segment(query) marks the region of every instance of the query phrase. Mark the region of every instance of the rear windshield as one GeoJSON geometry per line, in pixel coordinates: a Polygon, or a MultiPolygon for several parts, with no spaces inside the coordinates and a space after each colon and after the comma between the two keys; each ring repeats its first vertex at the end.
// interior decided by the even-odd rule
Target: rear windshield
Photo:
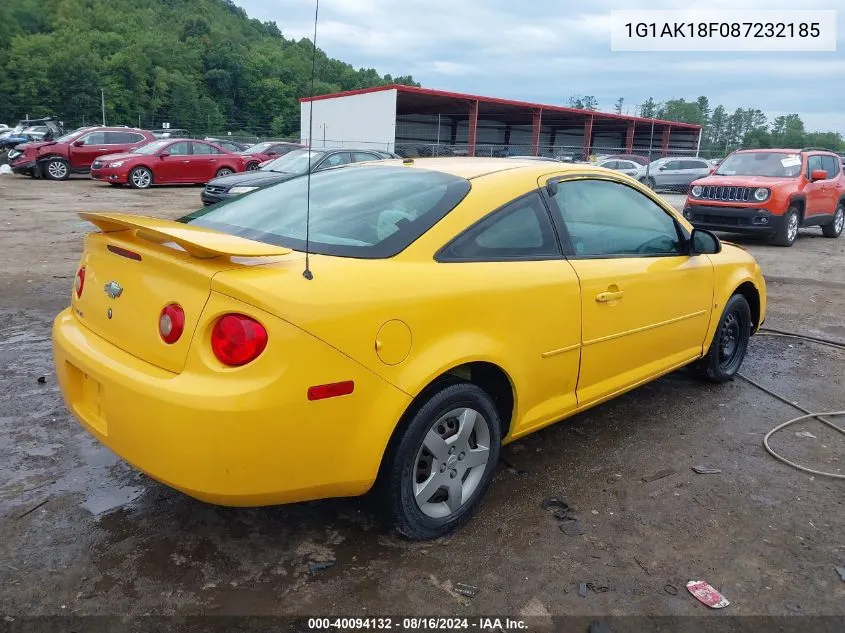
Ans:
{"type": "Polygon", "coordinates": [[[792,177],[796,177],[801,173],[802,163],[801,155],[794,153],[766,152],[744,152],[731,155],[722,162],[715,173],[718,175],[735,176],[792,177]]]}
{"type": "MultiPolygon", "coordinates": [[[[470,190],[469,180],[438,172],[402,167],[376,167],[361,165],[318,172],[311,175],[310,211],[310,253],[361,258],[383,258],[395,256],[433,226],[458,204],[470,190]]],[[[301,251],[305,251],[307,187],[308,177],[304,175],[224,201],[180,218],[180,222],[211,228],[235,235],[301,251]]]]}

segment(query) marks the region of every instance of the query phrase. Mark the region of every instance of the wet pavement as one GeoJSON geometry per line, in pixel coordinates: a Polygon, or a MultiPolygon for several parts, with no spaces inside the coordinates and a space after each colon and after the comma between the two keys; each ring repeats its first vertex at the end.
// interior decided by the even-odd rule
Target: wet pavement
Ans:
{"type": "MultiPolygon", "coordinates": [[[[11,614],[426,614],[702,615],[710,612],[683,589],[688,579],[705,579],[732,601],[725,611],[736,615],[845,614],[845,585],[834,568],[845,564],[845,482],[807,475],[773,460],[761,446],[767,430],[801,413],[740,380],[719,386],[700,383],[683,370],[506,447],[493,486],[473,519],[455,535],[432,543],[410,543],[388,532],[374,519],[368,499],[335,500],[259,509],[220,508],[197,502],[140,474],[93,440],[63,409],[51,367],[50,320],[66,303],[84,231],[74,211],[114,209],[173,217],[200,205],[197,187],[140,192],[113,189],[82,179],[52,184],[0,176],[0,262],[7,274],[0,284],[0,598],[0,612],[11,614]],[[552,496],[568,504],[565,514],[543,506],[552,496]],[[718,474],[695,474],[698,464],[720,469],[718,474]],[[474,596],[463,595],[460,583],[478,588],[474,596]]],[[[845,340],[845,239],[825,240],[813,229],[789,250],[749,240],[742,241],[760,260],[770,283],[769,325],[845,340]]],[[[753,339],[743,373],[811,410],[845,409],[845,352],[797,340],[761,336],[753,339]]],[[[773,442],[775,449],[818,469],[845,472],[843,438],[814,420],[785,429],[773,442]]]]}

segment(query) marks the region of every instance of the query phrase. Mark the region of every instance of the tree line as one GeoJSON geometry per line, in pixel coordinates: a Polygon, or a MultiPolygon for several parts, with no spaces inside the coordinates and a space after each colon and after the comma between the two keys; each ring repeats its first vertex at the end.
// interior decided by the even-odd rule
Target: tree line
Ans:
{"type": "MultiPolygon", "coordinates": [[[[782,115],[770,120],[762,110],[754,108],[737,108],[731,113],[722,104],[711,109],[709,98],[701,95],[694,101],[688,101],[682,98],[659,102],[651,97],[636,107],[633,114],[642,117],[697,124],[703,127],[701,154],[707,156],[723,156],[737,148],[784,148],[823,147],[839,152],[845,152],[845,140],[839,132],[808,132],[799,114],[782,115]]],[[[568,106],[590,110],[598,110],[598,100],[593,96],[572,95],[568,102],[568,106]]],[[[620,97],[614,104],[614,112],[623,114],[625,99],[620,97]]]]}
{"type": "MultiPolygon", "coordinates": [[[[106,123],[159,127],[163,122],[198,133],[229,132],[279,136],[299,136],[300,96],[311,93],[312,41],[285,39],[276,23],[251,19],[230,0],[17,0],[0,3],[0,120],[12,124],[16,118],[56,115],[69,128],[101,122],[101,95],[105,97],[106,123]]],[[[356,69],[317,50],[315,95],[393,83],[417,85],[411,76],[380,75],[375,69],[356,69]]]]}

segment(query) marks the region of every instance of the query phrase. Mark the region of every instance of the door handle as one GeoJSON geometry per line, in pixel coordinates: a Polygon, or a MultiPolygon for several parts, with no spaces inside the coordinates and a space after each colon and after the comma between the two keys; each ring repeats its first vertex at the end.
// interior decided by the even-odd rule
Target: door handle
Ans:
{"type": "Polygon", "coordinates": [[[624,292],[620,290],[616,291],[608,291],[597,294],[595,298],[597,302],[607,302],[616,300],[621,299],[624,294],[624,292]]]}

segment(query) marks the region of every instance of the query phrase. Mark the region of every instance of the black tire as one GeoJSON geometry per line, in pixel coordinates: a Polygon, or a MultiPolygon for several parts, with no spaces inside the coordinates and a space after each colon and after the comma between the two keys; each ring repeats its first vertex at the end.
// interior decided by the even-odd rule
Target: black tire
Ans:
{"type": "Polygon", "coordinates": [[[843,225],[845,225],[845,203],[841,202],[837,205],[832,221],[822,227],[823,236],[829,238],[837,238],[843,232],[843,225]]]}
{"type": "Polygon", "coordinates": [[[231,169],[227,167],[221,167],[216,173],[215,178],[219,178],[231,175],[236,172],[231,169]]]}
{"type": "Polygon", "coordinates": [[[246,170],[249,171],[254,171],[258,169],[259,165],[259,163],[255,162],[251,162],[246,166],[246,170]]]}
{"type": "Polygon", "coordinates": [[[153,174],[147,167],[136,167],[129,172],[128,179],[128,183],[132,189],[147,189],[151,187],[153,183],[153,174]]]}
{"type": "Polygon", "coordinates": [[[800,225],[800,213],[797,207],[791,206],[784,215],[780,227],[770,240],[772,244],[780,246],[789,247],[793,245],[797,238],[798,232],[798,228],[800,225]]]}
{"type": "Polygon", "coordinates": [[[41,172],[44,178],[50,180],[68,180],[70,173],[70,167],[67,161],[58,157],[54,157],[45,160],[40,164],[41,172]]]}
{"type": "Polygon", "coordinates": [[[751,333],[751,313],[749,305],[745,297],[739,294],[734,294],[729,300],[724,309],[709,349],[706,355],[695,364],[694,368],[700,377],[715,383],[725,382],[733,379],[738,372],[746,354],[751,333]]]}
{"type": "MultiPolygon", "coordinates": [[[[469,518],[489,486],[498,462],[501,442],[501,424],[494,402],[484,390],[473,384],[461,382],[456,384],[446,384],[435,391],[406,417],[389,445],[380,473],[375,497],[387,522],[403,535],[412,540],[428,540],[438,538],[452,531],[469,518]],[[414,487],[420,483],[415,479],[427,476],[417,459],[426,454],[422,444],[430,431],[443,435],[440,430],[447,432],[454,427],[454,436],[446,436],[446,447],[451,437],[458,439],[459,420],[452,428],[452,417],[442,422],[443,416],[457,409],[469,409],[480,415],[474,423],[486,425],[489,448],[486,463],[474,489],[456,511],[448,510],[449,514],[438,518],[425,513],[415,498],[414,487]]],[[[450,452],[446,463],[436,461],[436,457],[429,452],[429,478],[433,478],[437,472],[443,473],[449,463],[447,472],[453,480],[459,477],[464,482],[470,482],[469,471],[463,472],[456,456],[450,452]]],[[[444,488],[438,488],[429,502],[440,494],[447,494],[444,488]]],[[[473,432],[478,447],[482,446],[477,434],[473,432]]],[[[449,505],[447,501],[441,501],[445,506],[449,505]]]]}

